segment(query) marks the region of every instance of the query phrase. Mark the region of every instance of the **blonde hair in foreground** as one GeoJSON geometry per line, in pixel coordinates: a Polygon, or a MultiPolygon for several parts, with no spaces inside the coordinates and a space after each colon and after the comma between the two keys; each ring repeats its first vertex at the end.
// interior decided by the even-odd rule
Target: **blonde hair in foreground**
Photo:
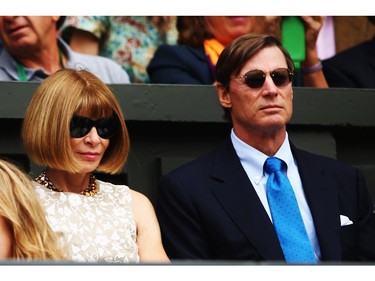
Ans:
{"type": "Polygon", "coordinates": [[[13,164],[0,158],[0,216],[4,217],[12,235],[12,255],[11,259],[24,260],[59,260],[63,258],[63,254],[59,249],[56,235],[52,230],[47,222],[43,208],[36,194],[30,177],[13,164]]]}
{"type": "Polygon", "coordinates": [[[22,130],[22,136],[25,149],[31,160],[40,165],[73,173],[79,172],[81,168],[75,157],[70,145],[70,123],[73,115],[85,115],[91,118],[107,118],[117,114],[119,125],[117,133],[110,139],[110,143],[97,169],[99,171],[112,174],[120,173],[125,165],[128,155],[130,142],[122,111],[116,98],[108,86],[93,74],[85,70],[63,69],[52,74],[41,83],[32,97],[24,118],[22,130]]]}

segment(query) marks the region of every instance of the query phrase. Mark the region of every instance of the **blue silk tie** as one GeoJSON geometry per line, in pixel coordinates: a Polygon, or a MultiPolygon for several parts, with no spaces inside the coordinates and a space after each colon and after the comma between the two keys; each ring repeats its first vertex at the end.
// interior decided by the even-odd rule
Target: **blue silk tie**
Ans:
{"type": "Polygon", "coordinates": [[[275,157],[269,157],[264,164],[264,170],[269,176],[267,183],[267,197],[271,212],[273,223],[286,260],[289,263],[316,263],[317,261],[307,234],[297,202],[291,185],[287,177],[283,171],[286,173],[286,163],[283,161],[275,157]]]}

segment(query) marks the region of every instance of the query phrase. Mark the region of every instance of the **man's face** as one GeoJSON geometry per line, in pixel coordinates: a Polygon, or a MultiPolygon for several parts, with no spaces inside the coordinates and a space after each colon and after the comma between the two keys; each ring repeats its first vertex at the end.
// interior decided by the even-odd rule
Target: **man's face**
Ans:
{"type": "Polygon", "coordinates": [[[0,35],[8,51],[13,54],[24,55],[39,48],[43,48],[44,45],[50,44],[50,36],[56,29],[56,22],[59,17],[45,16],[0,16],[0,35]]]}
{"type": "Polygon", "coordinates": [[[280,130],[285,130],[286,124],[291,119],[293,108],[292,104],[293,96],[292,83],[288,83],[283,86],[276,86],[269,73],[277,68],[287,68],[287,64],[283,54],[277,47],[268,47],[260,51],[247,62],[241,70],[239,76],[241,76],[251,70],[260,70],[266,73],[266,77],[263,85],[258,88],[251,88],[244,83],[244,78],[232,77],[229,86],[229,92],[222,87],[218,87],[219,100],[222,106],[230,110],[234,129],[237,134],[249,134],[249,132],[254,131],[267,134],[271,134],[280,130]]]}

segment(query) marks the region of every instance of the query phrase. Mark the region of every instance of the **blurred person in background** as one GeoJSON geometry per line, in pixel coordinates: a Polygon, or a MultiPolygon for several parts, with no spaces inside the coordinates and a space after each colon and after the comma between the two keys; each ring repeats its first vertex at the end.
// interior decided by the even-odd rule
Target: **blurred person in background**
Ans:
{"type": "Polygon", "coordinates": [[[57,16],[0,16],[0,38],[3,43],[3,48],[0,48],[0,80],[17,81],[35,81],[40,82],[56,71],[63,69],[86,69],[98,76],[104,83],[112,83],[125,84],[130,83],[128,74],[115,62],[107,58],[97,56],[82,54],[72,51],[68,45],[59,37],[59,29],[63,24],[65,17],[57,16]]]}
{"type": "MultiPolygon", "coordinates": [[[[164,45],[159,47],[156,52],[147,69],[151,83],[180,84],[204,84],[208,85],[216,83],[215,69],[217,60],[224,47],[236,38],[242,35],[250,33],[259,34],[272,34],[279,38],[283,35],[280,33],[281,17],[276,16],[181,16],[177,18],[178,40],[178,45],[164,45]]],[[[319,62],[316,49],[316,41],[323,22],[323,17],[310,17],[306,16],[302,18],[305,24],[306,52],[306,57],[303,65],[305,69],[315,65],[319,62]]],[[[308,76],[304,81],[306,85],[318,87],[327,87],[322,71],[316,71],[316,73],[308,76]]]]}
{"type": "MultiPolygon", "coordinates": [[[[336,55],[328,59],[322,61],[323,69],[324,74],[330,87],[353,88],[375,88],[375,34],[371,39],[363,42],[337,53],[336,55]]],[[[368,21],[375,26],[375,16],[368,16],[368,21]]]]}
{"type": "Polygon", "coordinates": [[[129,75],[131,83],[148,83],[149,80],[146,68],[154,54],[157,47],[163,44],[176,44],[177,37],[176,22],[176,17],[170,16],[69,16],[64,24],[62,28],[62,36],[70,45],[72,49],[78,52],[104,56],[112,59],[122,66],[129,75]]]}

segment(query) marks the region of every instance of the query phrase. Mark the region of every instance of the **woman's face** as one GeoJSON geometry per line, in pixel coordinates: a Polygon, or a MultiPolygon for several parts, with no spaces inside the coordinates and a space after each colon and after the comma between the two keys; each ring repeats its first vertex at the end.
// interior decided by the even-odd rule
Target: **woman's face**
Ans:
{"type": "Polygon", "coordinates": [[[94,125],[87,134],[81,137],[76,137],[78,138],[73,137],[69,140],[73,151],[76,156],[77,160],[82,163],[82,172],[91,172],[96,169],[99,165],[103,157],[105,152],[109,146],[110,140],[109,138],[103,138],[99,136],[98,132],[96,127],[94,125]]]}
{"type": "Polygon", "coordinates": [[[221,43],[225,46],[238,37],[245,34],[249,33],[253,31],[255,27],[256,17],[254,16],[206,16],[204,17],[207,27],[208,31],[221,43]]]}

